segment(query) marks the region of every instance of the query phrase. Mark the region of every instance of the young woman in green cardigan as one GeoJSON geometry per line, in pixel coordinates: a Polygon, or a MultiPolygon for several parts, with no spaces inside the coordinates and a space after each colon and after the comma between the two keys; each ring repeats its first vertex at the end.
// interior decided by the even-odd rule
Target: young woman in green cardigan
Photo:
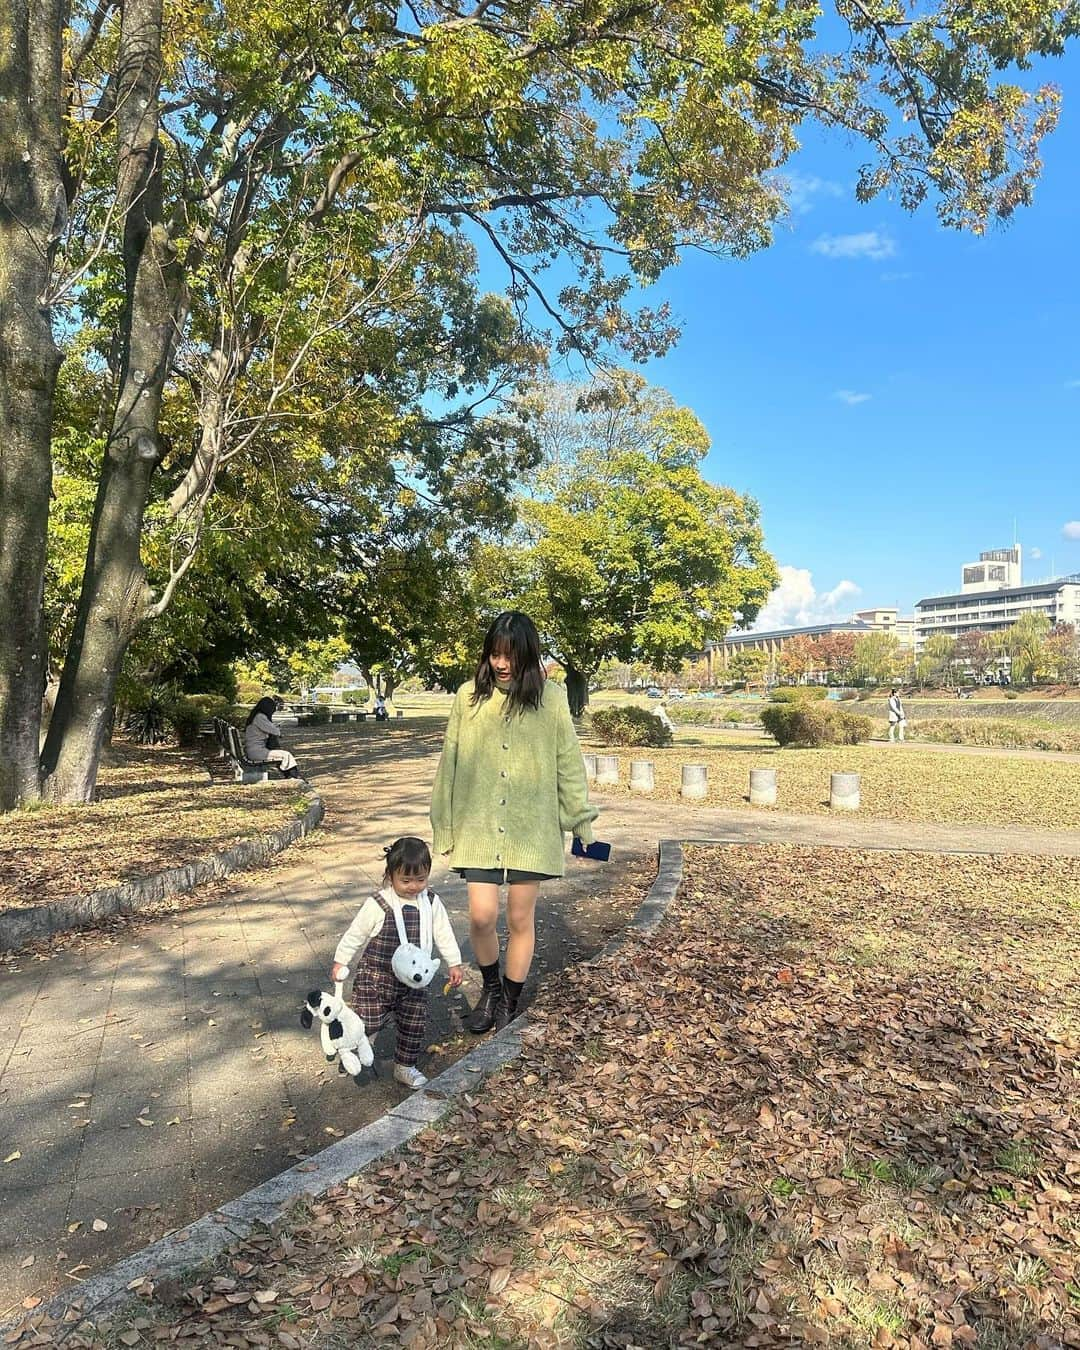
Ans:
{"type": "Polygon", "coordinates": [[[564,874],[566,831],[590,844],[596,809],[589,802],[582,755],[563,687],[545,679],[536,627],[526,614],[510,610],[498,616],[488,630],[474,680],[460,686],[454,699],[433,791],[431,814],[434,847],[468,883],[471,944],[483,978],[483,991],[466,1025],[476,1034],[505,1025],[514,1017],[534,951],[534,915],[540,882],[564,874]],[[500,979],[497,921],[501,885],[507,885],[508,942],[504,978],[500,979]]]}

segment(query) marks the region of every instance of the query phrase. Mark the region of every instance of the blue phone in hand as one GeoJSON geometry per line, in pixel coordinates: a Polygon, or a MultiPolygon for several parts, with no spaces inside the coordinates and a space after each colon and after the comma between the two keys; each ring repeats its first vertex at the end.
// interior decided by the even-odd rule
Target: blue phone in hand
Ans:
{"type": "Polygon", "coordinates": [[[579,837],[574,836],[571,851],[574,856],[587,858],[591,860],[604,862],[609,860],[611,851],[610,843],[595,841],[587,846],[583,844],[579,837]]]}

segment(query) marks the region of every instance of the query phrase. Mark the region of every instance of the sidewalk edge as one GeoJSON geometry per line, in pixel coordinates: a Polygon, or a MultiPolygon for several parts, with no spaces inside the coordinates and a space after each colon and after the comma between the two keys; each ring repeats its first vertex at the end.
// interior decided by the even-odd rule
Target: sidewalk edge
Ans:
{"type": "Polygon", "coordinates": [[[113,887],[28,908],[0,914],[0,951],[17,951],[28,942],[55,934],[93,926],[102,919],[117,913],[133,913],[237,871],[260,865],[315,828],[323,818],[325,808],[322,798],[316,794],[310,800],[304,814],[269,832],[241,842],[223,851],[113,887]]]}
{"type": "MultiPolygon", "coordinates": [[[[71,1332],[85,1319],[135,1298],[143,1282],[188,1270],[213,1259],[260,1226],[268,1226],[282,1217],[296,1200],[324,1192],[382,1159],[442,1116],[455,1096],[470,1090],[520,1054],[527,1013],[431,1079],[426,1087],[351,1135],[124,1259],[72,1289],[61,1292],[32,1312],[0,1320],[0,1336],[24,1325],[29,1328],[42,1315],[57,1319],[69,1315],[64,1327],[71,1332]]],[[[630,931],[649,932],[658,925],[682,881],[682,843],[677,839],[660,840],[657,876],[632,921],[591,960],[615,953],[630,931]]]]}

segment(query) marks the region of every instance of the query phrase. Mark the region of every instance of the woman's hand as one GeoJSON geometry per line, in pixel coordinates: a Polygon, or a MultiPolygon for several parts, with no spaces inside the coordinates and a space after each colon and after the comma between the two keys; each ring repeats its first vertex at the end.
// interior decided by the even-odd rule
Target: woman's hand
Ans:
{"type": "Polygon", "coordinates": [[[338,962],[334,962],[331,969],[331,978],[335,983],[344,982],[349,976],[350,972],[349,967],[338,962]]]}
{"type": "Polygon", "coordinates": [[[448,983],[450,987],[456,988],[461,986],[463,978],[463,966],[457,965],[449,968],[448,975],[448,983]]]}

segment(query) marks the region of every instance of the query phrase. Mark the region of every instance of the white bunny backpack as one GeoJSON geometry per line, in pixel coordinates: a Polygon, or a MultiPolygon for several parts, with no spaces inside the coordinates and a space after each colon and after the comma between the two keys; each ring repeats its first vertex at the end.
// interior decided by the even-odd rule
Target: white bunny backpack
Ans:
{"type": "Polygon", "coordinates": [[[428,894],[425,890],[416,898],[420,919],[420,945],[409,942],[400,905],[393,904],[393,913],[400,943],[391,959],[391,969],[396,978],[409,988],[420,989],[429,985],[440,965],[440,961],[432,956],[433,940],[433,926],[432,907],[428,894]]]}

